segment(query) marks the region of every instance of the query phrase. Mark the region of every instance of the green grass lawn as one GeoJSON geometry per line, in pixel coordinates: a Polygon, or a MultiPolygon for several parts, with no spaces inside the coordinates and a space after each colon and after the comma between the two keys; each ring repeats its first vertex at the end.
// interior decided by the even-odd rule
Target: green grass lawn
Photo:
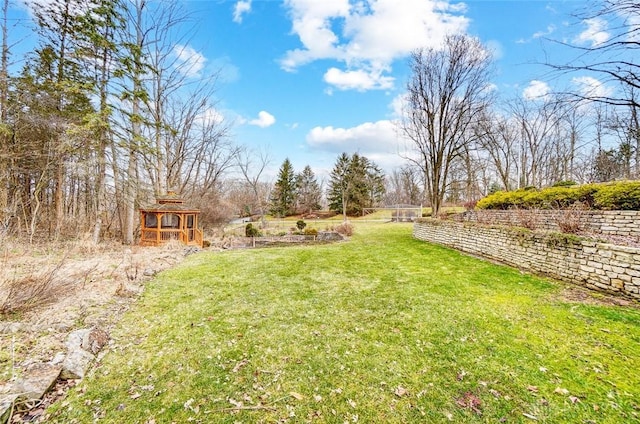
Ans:
{"type": "Polygon", "coordinates": [[[329,423],[488,422],[607,423],[638,422],[640,409],[640,311],[629,307],[589,305],[565,302],[560,295],[565,286],[412,239],[411,224],[361,224],[349,243],[204,253],[189,257],[182,265],[158,275],[112,334],[114,347],[88,377],[50,410],[50,422],[109,423],[301,423],[308,422],[329,423]]]}

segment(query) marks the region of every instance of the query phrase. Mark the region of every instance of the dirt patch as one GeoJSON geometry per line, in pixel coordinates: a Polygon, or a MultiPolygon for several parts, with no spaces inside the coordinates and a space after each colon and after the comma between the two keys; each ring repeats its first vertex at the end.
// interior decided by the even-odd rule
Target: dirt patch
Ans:
{"type": "Polygon", "coordinates": [[[610,295],[567,283],[563,283],[566,284],[560,293],[556,295],[557,299],[564,302],[604,306],[620,306],[640,309],[640,304],[634,301],[610,295]]]}

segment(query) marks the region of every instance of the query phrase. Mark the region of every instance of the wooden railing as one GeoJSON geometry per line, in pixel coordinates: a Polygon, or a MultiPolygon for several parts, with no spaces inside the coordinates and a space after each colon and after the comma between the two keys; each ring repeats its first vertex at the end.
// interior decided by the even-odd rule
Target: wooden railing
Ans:
{"type": "Polygon", "coordinates": [[[184,231],[177,229],[142,229],[141,236],[141,244],[146,245],[155,246],[163,244],[171,240],[178,240],[187,245],[196,245],[202,248],[203,242],[203,234],[202,230],[196,229],[188,229],[184,231]]]}

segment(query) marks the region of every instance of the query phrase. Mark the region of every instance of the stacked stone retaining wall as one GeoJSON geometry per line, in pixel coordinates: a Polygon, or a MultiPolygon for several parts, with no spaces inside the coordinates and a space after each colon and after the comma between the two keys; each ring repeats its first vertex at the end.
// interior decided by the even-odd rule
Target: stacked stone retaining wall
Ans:
{"type": "Polygon", "coordinates": [[[417,239],[454,248],[464,252],[498,261],[533,273],[540,274],[567,281],[592,289],[611,293],[640,301],[640,249],[603,243],[587,240],[568,234],[532,232],[524,229],[440,220],[426,218],[414,224],[413,235],[417,239]]]}
{"type": "Polygon", "coordinates": [[[575,223],[582,229],[598,233],[622,236],[640,237],[640,211],[562,210],[478,210],[465,212],[456,216],[457,220],[511,226],[517,226],[535,229],[554,231],[560,231],[560,223],[568,224],[575,223]]]}

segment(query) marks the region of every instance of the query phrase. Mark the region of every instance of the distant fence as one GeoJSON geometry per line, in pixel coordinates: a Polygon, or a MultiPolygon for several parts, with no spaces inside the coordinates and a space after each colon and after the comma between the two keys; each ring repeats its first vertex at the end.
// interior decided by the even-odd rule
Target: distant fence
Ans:
{"type": "Polygon", "coordinates": [[[413,205],[402,205],[388,205],[383,207],[371,208],[363,208],[363,216],[371,215],[375,214],[376,218],[381,219],[389,220],[393,222],[414,222],[422,216],[423,206],[413,205]]]}

